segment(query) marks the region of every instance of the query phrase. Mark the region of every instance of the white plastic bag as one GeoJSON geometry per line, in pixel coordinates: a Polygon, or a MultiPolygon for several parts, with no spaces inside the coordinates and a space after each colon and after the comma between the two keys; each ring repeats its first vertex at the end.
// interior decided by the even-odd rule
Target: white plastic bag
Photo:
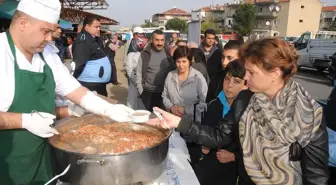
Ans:
{"type": "Polygon", "coordinates": [[[176,132],[174,131],[170,138],[170,143],[169,148],[176,149],[177,152],[179,152],[179,154],[184,155],[190,162],[190,157],[187,146],[185,140],[181,137],[179,132],[176,132]]]}

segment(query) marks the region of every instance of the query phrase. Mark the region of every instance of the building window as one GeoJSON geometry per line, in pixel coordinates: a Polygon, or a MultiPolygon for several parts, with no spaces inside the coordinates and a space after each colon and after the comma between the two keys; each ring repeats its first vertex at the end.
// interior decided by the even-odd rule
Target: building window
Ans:
{"type": "Polygon", "coordinates": [[[325,22],[332,22],[332,18],[325,18],[325,22]]]}
{"type": "Polygon", "coordinates": [[[304,22],[302,21],[304,20],[299,20],[300,23],[304,22]]]}
{"type": "Polygon", "coordinates": [[[301,9],[304,9],[304,5],[301,5],[301,9]]]}
{"type": "Polygon", "coordinates": [[[230,20],[228,20],[228,25],[232,25],[232,21],[230,20]]]}
{"type": "Polygon", "coordinates": [[[259,8],[259,13],[262,13],[263,12],[263,8],[259,8]]]}
{"type": "Polygon", "coordinates": [[[274,26],[276,26],[280,24],[280,21],[276,19],[273,21],[274,26]]]}

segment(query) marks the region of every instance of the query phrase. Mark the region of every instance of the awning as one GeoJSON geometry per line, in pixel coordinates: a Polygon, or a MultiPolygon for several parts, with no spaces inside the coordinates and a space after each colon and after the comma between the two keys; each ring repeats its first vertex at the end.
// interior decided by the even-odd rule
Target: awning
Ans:
{"type": "MultiPolygon", "coordinates": [[[[0,5],[0,18],[7,19],[12,19],[13,15],[15,12],[17,8],[19,2],[15,0],[6,0],[1,4],[0,5]]],[[[72,23],[68,21],[62,20],[64,19],[60,19],[60,27],[63,29],[72,29],[72,23]]]]}
{"type": "Polygon", "coordinates": [[[62,29],[73,29],[72,24],[71,22],[61,19],[60,20],[59,24],[62,29]]]}
{"type": "Polygon", "coordinates": [[[14,0],[6,0],[1,4],[0,5],[0,18],[7,19],[12,19],[12,17],[17,8],[18,4],[18,2],[14,0]]]}
{"type": "Polygon", "coordinates": [[[61,17],[66,20],[68,20],[74,24],[78,24],[82,22],[85,18],[86,16],[90,15],[94,15],[98,16],[101,20],[100,21],[102,25],[119,25],[119,21],[118,23],[116,20],[106,17],[92,13],[84,11],[77,10],[75,9],[63,8],[61,13],[61,17]]]}

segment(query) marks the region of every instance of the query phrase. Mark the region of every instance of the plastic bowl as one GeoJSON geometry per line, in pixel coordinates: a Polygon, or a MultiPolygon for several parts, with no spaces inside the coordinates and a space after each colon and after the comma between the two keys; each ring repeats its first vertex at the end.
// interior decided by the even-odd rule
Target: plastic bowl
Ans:
{"type": "Polygon", "coordinates": [[[146,123],[149,119],[150,114],[152,113],[146,110],[137,110],[135,111],[130,114],[130,118],[132,119],[132,122],[137,123],[146,123]]]}

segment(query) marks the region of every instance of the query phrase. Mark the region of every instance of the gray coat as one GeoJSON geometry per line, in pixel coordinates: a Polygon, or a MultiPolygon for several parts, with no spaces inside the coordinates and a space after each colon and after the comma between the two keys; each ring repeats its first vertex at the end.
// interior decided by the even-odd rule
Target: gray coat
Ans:
{"type": "MultiPolygon", "coordinates": [[[[162,86],[164,79],[165,78],[159,79],[160,83],[159,87],[155,87],[158,85],[156,85],[145,83],[146,81],[148,69],[150,67],[150,63],[151,57],[153,50],[152,51],[152,46],[151,44],[147,46],[146,46],[144,50],[142,51],[140,56],[139,59],[136,71],[136,85],[138,90],[141,95],[144,89],[152,91],[156,91],[153,89],[160,89],[159,93],[160,92],[161,92],[163,88],[162,86]]],[[[168,61],[168,67],[164,69],[161,69],[160,73],[164,73],[165,74],[161,76],[167,76],[168,72],[169,72],[175,69],[175,63],[169,55],[169,54],[166,48],[165,49],[166,57],[165,57],[168,61]]]]}
{"type": "Polygon", "coordinates": [[[136,73],[137,67],[141,52],[129,52],[131,53],[127,54],[126,59],[124,65],[126,73],[130,80],[135,84],[136,84],[136,73]]]}
{"type": "Polygon", "coordinates": [[[171,71],[168,75],[165,81],[164,90],[162,94],[163,103],[168,111],[170,110],[173,105],[183,106],[185,110],[185,115],[191,118],[195,117],[194,116],[194,104],[198,103],[196,111],[196,121],[201,121],[201,114],[206,106],[205,100],[208,88],[207,83],[203,75],[198,71],[191,67],[190,66],[190,70],[188,78],[180,86],[178,79],[178,70],[171,71]]]}

